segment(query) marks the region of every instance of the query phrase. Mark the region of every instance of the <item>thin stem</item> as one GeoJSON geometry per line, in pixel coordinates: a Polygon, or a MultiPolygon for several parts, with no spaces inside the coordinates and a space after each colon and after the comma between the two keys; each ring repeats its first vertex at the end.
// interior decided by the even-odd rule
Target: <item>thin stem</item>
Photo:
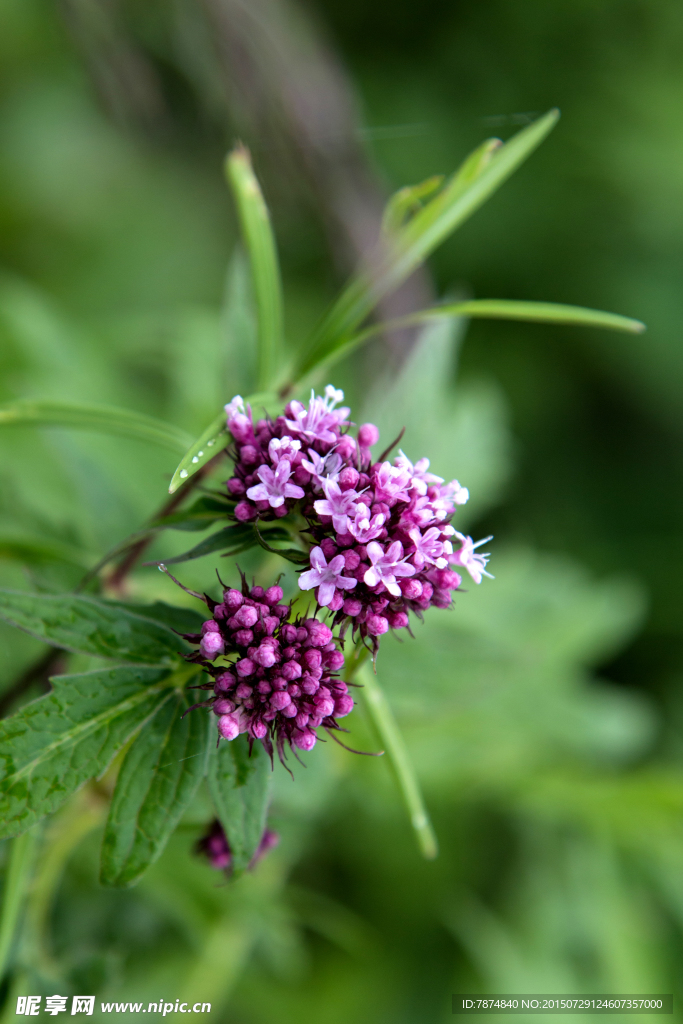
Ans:
{"type": "Polygon", "coordinates": [[[363,687],[362,692],[369,712],[382,744],[387,754],[421,852],[426,859],[434,859],[438,854],[438,843],[428,814],[417,778],[402,735],[390,707],[385,694],[370,666],[366,663],[360,665],[357,670],[357,675],[363,687]]]}
{"type": "Polygon", "coordinates": [[[34,842],[36,833],[33,828],[12,840],[11,850],[7,870],[3,896],[2,910],[0,916],[0,980],[4,977],[12,947],[18,921],[25,895],[31,867],[34,842]]]}

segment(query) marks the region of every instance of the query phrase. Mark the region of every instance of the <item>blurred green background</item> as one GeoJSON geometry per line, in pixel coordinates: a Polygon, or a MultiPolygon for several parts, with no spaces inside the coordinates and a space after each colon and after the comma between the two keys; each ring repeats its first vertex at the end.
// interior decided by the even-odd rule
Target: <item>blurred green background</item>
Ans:
{"type": "MultiPolygon", "coordinates": [[[[99,1000],[174,999],[190,991],[213,1004],[212,1019],[246,1024],[299,1021],[409,1024],[449,1020],[453,992],[683,992],[683,623],[680,594],[683,480],[683,141],[683,8],[660,0],[482,1],[322,0],[297,8],[276,0],[151,0],[144,4],[90,0],[0,0],[0,400],[41,397],[112,403],[163,417],[197,434],[231,395],[249,386],[252,327],[246,276],[220,163],[236,136],[251,146],[278,233],[286,286],[289,341],[295,347],[373,237],[383,194],[436,173],[448,173],[487,135],[506,137],[553,104],[563,111],[559,127],[499,194],[435,255],[429,269],[397,298],[406,308],[428,294],[559,300],[613,310],[647,321],[648,334],[636,337],[560,327],[477,322],[379,342],[332,374],[362,418],[377,421],[385,439],[405,424],[405,452],[469,486],[473,500],[459,521],[477,537],[493,532],[492,580],[470,589],[449,613],[433,611],[413,642],[384,641],[377,668],[415,759],[443,850],[436,863],[421,862],[384,763],[318,746],[293,783],[278,771],[271,820],[282,842],[251,876],[229,886],[191,853],[209,810],[199,801],[159,862],[133,891],[106,891],[96,885],[100,811],[75,805],[50,822],[39,843],[34,887],[5,988],[7,1018],[14,1017],[12,993],[97,992],[99,1000]]],[[[150,445],[68,432],[5,428],[0,435],[0,584],[59,591],[160,506],[175,459],[150,445]]],[[[2,625],[0,683],[4,692],[40,653],[40,644],[2,625]]],[[[170,585],[150,567],[132,577],[133,597],[178,600],[170,585]]],[[[214,566],[210,558],[183,568],[188,586],[209,585],[214,566]]],[[[352,741],[370,750],[376,742],[360,710],[354,714],[352,741]]],[[[190,546],[168,534],[152,550],[157,558],[190,546]]],[[[243,563],[269,580],[282,566],[243,563]]]]}

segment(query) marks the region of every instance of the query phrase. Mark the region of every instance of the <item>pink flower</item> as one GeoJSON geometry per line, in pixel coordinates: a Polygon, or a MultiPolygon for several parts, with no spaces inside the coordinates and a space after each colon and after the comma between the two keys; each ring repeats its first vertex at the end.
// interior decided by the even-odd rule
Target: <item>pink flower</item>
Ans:
{"type": "Polygon", "coordinates": [[[240,395],[236,395],[225,407],[227,421],[227,427],[235,439],[239,442],[245,443],[254,439],[253,426],[250,406],[245,407],[244,401],[240,395]]]}
{"type": "Polygon", "coordinates": [[[441,541],[441,531],[438,527],[432,526],[423,534],[416,526],[408,532],[416,550],[412,557],[413,562],[417,569],[421,569],[426,563],[433,564],[442,570],[448,566],[448,560],[443,555],[452,553],[452,544],[448,541],[441,541]]]}
{"type": "Polygon", "coordinates": [[[344,534],[348,531],[349,516],[355,515],[356,509],[356,502],[359,495],[352,487],[344,492],[336,481],[323,480],[323,488],[326,498],[314,501],[314,509],[320,515],[331,516],[334,529],[339,534],[344,534]]]}
{"type": "Polygon", "coordinates": [[[321,456],[313,449],[309,449],[308,454],[308,459],[303,459],[301,464],[305,470],[311,474],[315,488],[319,491],[324,485],[325,480],[336,481],[342,466],[343,461],[341,456],[335,452],[330,452],[325,457],[321,456]]]}
{"type": "Polygon", "coordinates": [[[357,540],[359,544],[366,544],[375,539],[381,534],[386,518],[385,514],[379,513],[371,518],[370,508],[364,502],[359,502],[356,507],[354,519],[348,521],[348,532],[357,540]]]}
{"type": "Polygon", "coordinates": [[[304,435],[310,443],[317,441],[333,445],[339,438],[339,428],[347,418],[350,411],[349,407],[333,408],[344,399],[343,391],[335,389],[331,384],[325,388],[325,398],[316,397],[312,389],[308,411],[300,402],[295,400],[290,403],[287,410],[291,418],[284,419],[288,428],[292,433],[304,435]]]}
{"type": "Polygon", "coordinates": [[[439,500],[434,501],[426,495],[421,495],[412,501],[409,507],[402,513],[400,521],[401,528],[409,529],[415,526],[422,528],[443,520],[447,516],[448,512],[443,503],[439,500]]]}
{"type": "Polygon", "coordinates": [[[271,439],[268,446],[268,453],[272,462],[276,464],[286,458],[292,464],[301,447],[301,441],[293,440],[290,436],[286,435],[282,439],[276,438],[271,439]]]}
{"type": "Polygon", "coordinates": [[[379,543],[373,541],[367,545],[367,553],[372,565],[365,573],[364,580],[367,586],[374,587],[381,583],[388,592],[396,597],[401,597],[401,591],[396,577],[403,577],[412,576],[416,571],[415,567],[406,563],[403,559],[403,547],[400,541],[393,542],[385,552],[379,543]]]}
{"type": "Polygon", "coordinates": [[[288,482],[291,472],[291,464],[286,458],[278,463],[274,471],[269,467],[265,465],[260,466],[257,473],[261,483],[252,487],[247,490],[247,497],[253,501],[268,501],[272,508],[277,508],[283,505],[286,498],[304,498],[304,489],[288,482]]]}
{"type": "Polygon", "coordinates": [[[344,590],[353,589],[357,583],[357,579],[344,577],[341,574],[345,567],[344,555],[336,555],[328,565],[321,547],[314,547],[311,552],[310,559],[312,568],[300,575],[299,586],[301,590],[309,590],[319,586],[318,603],[323,607],[328,606],[332,600],[337,589],[344,590]]]}
{"type": "Polygon", "coordinates": [[[453,506],[465,504],[469,498],[469,492],[467,488],[461,486],[458,480],[453,480],[440,488],[441,499],[445,500],[453,506]]]}
{"type": "Polygon", "coordinates": [[[431,461],[427,458],[420,459],[417,463],[413,464],[399,448],[399,454],[394,461],[394,466],[406,470],[409,474],[411,478],[411,485],[421,494],[425,494],[427,490],[427,485],[434,485],[443,484],[443,478],[428,472],[431,461]]]}
{"type": "Polygon", "coordinates": [[[373,467],[373,482],[376,501],[392,505],[399,501],[410,501],[409,491],[411,484],[411,478],[409,473],[405,468],[392,466],[388,461],[373,467]]]}
{"type": "Polygon", "coordinates": [[[461,548],[450,556],[450,562],[466,569],[476,584],[480,584],[483,576],[494,578],[485,568],[490,557],[489,553],[477,553],[475,549],[493,538],[489,536],[474,544],[471,538],[456,531],[454,535],[461,541],[461,548]]]}

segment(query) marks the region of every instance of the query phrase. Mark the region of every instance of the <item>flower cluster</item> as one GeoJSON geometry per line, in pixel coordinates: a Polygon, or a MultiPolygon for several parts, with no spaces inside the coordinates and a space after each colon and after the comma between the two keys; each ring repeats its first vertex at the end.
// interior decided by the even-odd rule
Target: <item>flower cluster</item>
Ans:
{"type": "MultiPolygon", "coordinates": [[[[214,819],[196,845],[196,852],[206,857],[213,868],[224,871],[228,875],[232,872],[233,864],[233,854],[225,832],[219,820],[214,819]]],[[[266,829],[256,850],[248,866],[248,870],[252,870],[265,855],[279,843],[279,833],[266,829]]]]}
{"type": "Polygon", "coordinates": [[[233,437],[234,474],[227,482],[228,493],[236,500],[235,517],[243,522],[281,518],[297,508],[305,519],[310,539],[310,567],[300,575],[299,588],[314,591],[319,607],[330,609],[342,637],[349,626],[377,649],[378,638],[389,630],[409,627],[409,611],[419,616],[430,606],[447,608],[462,579],[457,569],[466,569],[477,584],[485,574],[488,555],[475,550],[482,544],[456,531],[449,521],[458,506],[468,501],[469,493],[456,479],[448,483],[429,471],[429,460],[424,458],[413,464],[401,450],[393,463],[382,458],[374,463],[370,451],[380,438],[376,426],[366,423],[358,429],[357,440],[349,434],[348,407],[338,407],[345,396],[330,385],[322,398],[312,394],[308,409],[298,401],[291,401],[280,417],[253,422],[251,410],[238,395],[226,406],[227,426],[233,437]]]}
{"type": "Polygon", "coordinates": [[[196,706],[211,707],[217,716],[219,734],[228,741],[245,732],[251,741],[260,739],[271,757],[275,746],[282,761],[285,745],[309,751],[317,741],[316,729],[321,726],[329,732],[341,729],[335,719],[348,715],[355,705],[346,685],[336,675],[345,661],[329,626],[315,618],[288,620],[291,607],[282,603],[283,591],[279,586],[249,588],[244,578],[241,590],[225,589],[221,603],[206,599],[213,616],[203,623],[201,634],[184,634],[186,640],[199,645],[199,650],[186,658],[202,665],[213,681],[200,687],[213,690],[213,697],[196,706]],[[213,664],[221,656],[221,664],[213,664]]]}

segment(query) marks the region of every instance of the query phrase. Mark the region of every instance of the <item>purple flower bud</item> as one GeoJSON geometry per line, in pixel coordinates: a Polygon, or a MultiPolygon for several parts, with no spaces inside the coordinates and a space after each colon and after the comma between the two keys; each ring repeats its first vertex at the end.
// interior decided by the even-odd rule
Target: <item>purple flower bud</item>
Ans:
{"type": "Polygon", "coordinates": [[[380,636],[387,632],[389,628],[388,620],[384,616],[377,614],[373,614],[368,617],[366,624],[368,633],[372,636],[380,636]]]}
{"type": "Polygon", "coordinates": [[[289,694],[286,690],[278,690],[270,696],[269,705],[278,711],[282,711],[291,704],[291,698],[289,694]]]}
{"type": "Polygon", "coordinates": [[[218,728],[221,736],[227,740],[232,740],[236,738],[240,731],[238,713],[235,712],[221,716],[218,721],[218,728]]]}
{"type": "Polygon", "coordinates": [[[235,709],[235,705],[232,700],[225,698],[220,698],[213,704],[213,712],[218,715],[226,715],[232,713],[235,709]]]}
{"type": "Polygon", "coordinates": [[[317,739],[316,734],[310,729],[306,728],[304,729],[295,729],[293,732],[292,738],[294,745],[305,751],[309,751],[315,746],[317,739]]]}
{"type": "Polygon", "coordinates": [[[308,619],[306,622],[307,635],[309,644],[313,647],[323,647],[331,641],[333,636],[332,631],[326,624],[321,622],[316,619],[308,619]]]}
{"type": "Polygon", "coordinates": [[[260,645],[258,649],[253,656],[253,660],[265,668],[269,668],[276,664],[280,659],[277,641],[273,642],[265,639],[260,645]]]}
{"type": "Polygon", "coordinates": [[[367,449],[375,445],[379,439],[379,430],[374,424],[366,423],[359,428],[358,437],[358,441],[361,448],[367,449]]]}
{"type": "Polygon", "coordinates": [[[259,618],[257,610],[251,605],[244,605],[234,614],[233,621],[241,627],[248,628],[253,627],[259,618]]]}
{"type": "Polygon", "coordinates": [[[227,481],[227,489],[231,495],[243,495],[246,491],[245,483],[235,476],[227,481]]]}
{"type": "Polygon", "coordinates": [[[423,585],[421,581],[412,578],[402,580],[399,585],[402,593],[404,597],[410,600],[414,600],[420,598],[423,592],[423,585]]]}
{"type": "Polygon", "coordinates": [[[328,604],[330,610],[335,612],[342,608],[343,604],[343,594],[339,591],[335,591],[333,595],[328,604]]]}
{"type": "Polygon", "coordinates": [[[223,672],[215,678],[215,691],[216,693],[229,691],[236,683],[236,677],[230,672],[223,672]]]}
{"type": "Polygon", "coordinates": [[[353,698],[348,694],[344,694],[336,699],[334,705],[334,711],[335,717],[343,717],[349,714],[353,710],[354,704],[353,698]]]}
{"type": "Polygon", "coordinates": [[[240,501],[235,507],[235,516],[238,521],[245,522],[253,519],[257,516],[257,511],[252,504],[247,501],[240,501]]]}
{"type": "Polygon", "coordinates": [[[253,642],[254,636],[253,631],[249,629],[242,629],[234,633],[232,639],[237,645],[244,646],[248,646],[253,642]]]}
{"type": "Polygon", "coordinates": [[[257,602],[261,602],[265,596],[265,590],[260,586],[255,586],[251,588],[250,595],[253,600],[257,602]]]}
{"type": "Polygon", "coordinates": [[[337,553],[337,548],[335,542],[330,538],[326,538],[322,541],[320,546],[326,558],[331,560],[337,553]]]}
{"type": "Polygon", "coordinates": [[[240,461],[246,465],[252,465],[258,462],[260,458],[257,448],[252,445],[246,444],[240,450],[240,461]]]}
{"type": "Polygon", "coordinates": [[[343,607],[345,614],[354,617],[359,615],[363,606],[361,600],[350,598],[345,601],[343,607]]]}
{"type": "Polygon", "coordinates": [[[322,655],[319,649],[307,649],[303,654],[303,661],[309,670],[313,672],[317,671],[320,669],[322,662],[322,655]]]}
{"type": "Polygon", "coordinates": [[[388,612],[387,617],[391,628],[395,629],[408,627],[409,619],[407,613],[403,611],[397,611],[395,612],[388,612]]]}
{"type": "Polygon", "coordinates": [[[344,666],[344,655],[341,651],[335,650],[325,654],[324,660],[325,666],[329,671],[338,671],[344,666]]]}
{"type": "Polygon", "coordinates": [[[265,600],[268,605],[276,605],[283,599],[283,589],[278,585],[270,586],[265,593],[265,600]]]}
{"type": "Polygon", "coordinates": [[[291,681],[301,676],[302,672],[301,666],[298,661],[291,660],[286,662],[281,668],[281,673],[283,677],[289,681],[291,681]]]}
{"type": "Polygon", "coordinates": [[[252,675],[255,670],[254,662],[249,658],[244,658],[236,663],[234,667],[238,675],[242,678],[252,675]]]}
{"type": "Polygon", "coordinates": [[[201,629],[201,634],[204,635],[208,632],[220,632],[220,628],[218,623],[212,619],[203,623],[201,629]]]}
{"type": "Polygon", "coordinates": [[[200,652],[205,659],[212,660],[219,655],[224,653],[225,646],[223,638],[220,633],[211,631],[205,634],[200,643],[200,652]]]}
{"type": "Polygon", "coordinates": [[[263,721],[257,720],[251,723],[250,730],[249,730],[253,736],[257,739],[261,739],[265,736],[267,732],[267,726],[263,721]]]}
{"type": "Polygon", "coordinates": [[[356,457],[357,446],[355,441],[350,435],[346,434],[339,439],[334,451],[345,461],[350,461],[356,457]]]}
{"type": "Polygon", "coordinates": [[[341,490],[344,491],[355,487],[359,479],[359,473],[354,467],[348,466],[340,472],[338,479],[338,483],[341,490]]]}

